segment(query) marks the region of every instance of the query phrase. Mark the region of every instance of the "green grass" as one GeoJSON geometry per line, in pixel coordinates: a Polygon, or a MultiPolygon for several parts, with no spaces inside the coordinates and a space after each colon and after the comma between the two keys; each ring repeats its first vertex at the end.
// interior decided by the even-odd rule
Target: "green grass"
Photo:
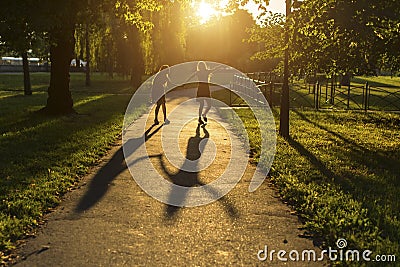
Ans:
{"type": "Polygon", "coordinates": [[[32,74],[33,96],[23,96],[22,75],[0,75],[0,192],[0,250],[4,251],[13,247],[15,241],[31,231],[39,223],[40,217],[60,202],[61,196],[66,192],[93,166],[97,164],[99,160],[116,140],[121,132],[124,113],[133,91],[128,82],[121,79],[112,80],[105,76],[94,75],[91,88],[84,87],[84,76],[80,74],[71,74],[71,89],[74,100],[74,106],[79,115],[55,117],[46,117],[35,112],[45,105],[47,97],[46,89],[49,78],[48,74],[32,74]]]}
{"type": "MultiPolygon", "coordinates": [[[[318,111],[299,108],[307,105],[307,101],[313,101],[313,95],[306,95],[308,88],[303,88],[303,97],[296,102],[292,91],[291,98],[291,106],[298,107],[290,112],[290,126],[291,138],[287,140],[278,137],[277,152],[270,174],[270,179],[276,186],[284,200],[294,207],[304,222],[306,230],[313,234],[316,240],[321,240],[322,246],[335,248],[337,239],[344,238],[349,242],[349,249],[372,250],[374,255],[384,254],[400,256],[400,203],[397,198],[400,194],[400,114],[383,112],[339,111],[335,109],[318,111]]],[[[258,125],[249,109],[237,109],[236,111],[245,123],[250,141],[251,150],[257,161],[260,151],[260,135],[258,125]]],[[[226,90],[212,93],[214,97],[225,102],[229,102],[229,95],[226,90]]],[[[388,90],[397,90],[397,79],[385,81],[388,90]]],[[[277,123],[279,120],[279,108],[274,109],[277,123]]],[[[384,82],[375,77],[375,82],[384,82]]]]}
{"type": "MultiPolygon", "coordinates": [[[[305,223],[306,229],[312,233],[316,239],[321,239],[324,247],[336,247],[335,243],[338,238],[346,238],[349,249],[371,249],[375,254],[392,254],[400,256],[400,203],[398,199],[400,195],[400,118],[399,114],[381,113],[374,113],[326,111],[319,112],[313,111],[296,110],[290,112],[291,120],[291,140],[278,139],[276,156],[270,174],[271,181],[275,184],[283,199],[293,206],[305,223]]],[[[249,133],[251,147],[258,153],[259,145],[258,125],[249,109],[238,109],[237,112],[244,122],[249,133]]]]}
{"type": "MultiPolygon", "coordinates": [[[[7,74],[0,73],[0,93],[4,95],[4,91],[22,91],[22,93],[24,88],[23,81],[23,76],[21,73],[7,74]]],[[[32,89],[34,91],[46,91],[49,84],[49,75],[46,73],[30,73],[32,89]]]]}
{"type": "MultiPolygon", "coordinates": [[[[291,111],[291,140],[278,139],[276,157],[269,177],[286,201],[293,206],[304,221],[306,229],[323,242],[323,246],[335,247],[335,241],[339,238],[346,238],[350,248],[370,249],[376,254],[396,254],[399,258],[400,228],[400,203],[398,199],[400,192],[400,115],[388,113],[368,113],[345,111],[291,111]]],[[[82,115],[55,117],[44,117],[34,112],[45,105],[47,96],[48,74],[32,74],[33,96],[23,96],[22,75],[0,75],[0,247],[2,251],[13,247],[15,241],[31,231],[40,221],[41,216],[59,203],[61,196],[67,191],[106,153],[107,149],[117,138],[121,131],[123,115],[132,91],[127,82],[120,78],[113,80],[101,75],[94,75],[92,87],[84,87],[84,75],[72,73],[71,80],[75,109],[82,115]]],[[[247,128],[253,153],[257,156],[259,152],[258,126],[249,110],[239,108],[238,113],[244,121],[247,128]]],[[[223,100],[224,96],[216,93],[216,97],[223,100]]]]}
{"type": "Polygon", "coordinates": [[[400,77],[380,76],[357,76],[352,79],[352,83],[364,85],[367,81],[371,86],[376,87],[400,87],[400,77]]]}

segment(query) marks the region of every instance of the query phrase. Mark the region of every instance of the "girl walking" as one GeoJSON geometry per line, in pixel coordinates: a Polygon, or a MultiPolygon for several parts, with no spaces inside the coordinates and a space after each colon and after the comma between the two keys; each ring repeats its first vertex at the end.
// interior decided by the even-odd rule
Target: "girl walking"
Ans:
{"type": "Polygon", "coordinates": [[[169,124],[169,120],[167,119],[166,106],[165,89],[168,85],[168,83],[173,84],[170,79],[169,76],[169,66],[167,65],[162,65],[159,70],[153,81],[152,92],[152,96],[153,104],[156,100],[157,101],[155,110],[155,114],[154,125],[158,125],[159,123],[158,119],[158,115],[160,107],[162,107],[162,109],[164,117],[164,124],[169,124]]]}
{"type": "Polygon", "coordinates": [[[207,114],[211,108],[211,95],[209,85],[209,81],[212,73],[222,66],[222,65],[216,67],[212,69],[209,69],[204,61],[199,61],[197,65],[197,70],[189,77],[187,81],[191,80],[195,76],[197,76],[199,83],[198,82],[197,94],[196,96],[199,103],[199,116],[198,121],[199,125],[207,125],[207,114]],[[207,107],[204,109],[205,102],[207,103],[207,107]]]}

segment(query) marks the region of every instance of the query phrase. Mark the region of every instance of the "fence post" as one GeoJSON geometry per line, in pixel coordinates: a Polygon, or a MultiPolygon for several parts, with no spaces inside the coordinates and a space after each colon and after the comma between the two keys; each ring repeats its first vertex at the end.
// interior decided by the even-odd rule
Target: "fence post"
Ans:
{"type": "Polygon", "coordinates": [[[348,85],[347,100],[347,109],[350,109],[350,93],[351,89],[350,91],[351,87],[350,89],[350,84],[348,85]]]}
{"type": "Polygon", "coordinates": [[[274,84],[271,80],[270,85],[270,93],[269,91],[270,105],[272,109],[273,106],[273,94],[274,84]]]}
{"type": "Polygon", "coordinates": [[[315,102],[315,109],[318,110],[319,108],[319,94],[320,86],[318,80],[315,85],[315,96],[314,94],[315,100],[314,98],[315,102]]]}
{"type": "Polygon", "coordinates": [[[327,81],[326,85],[325,89],[326,87],[325,94],[325,101],[327,104],[328,98],[328,88],[329,86],[327,81]]]}
{"type": "Polygon", "coordinates": [[[314,100],[313,98],[314,104],[315,107],[316,95],[315,94],[316,88],[318,81],[316,81],[313,85],[312,92],[313,96],[314,100]]]}
{"type": "Polygon", "coordinates": [[[330,90],[331,88],[330,93],[330,104],[333,105],[334,105],[334,99],[335,89],[333,85],[331,83],[331,87],[330,90]]]}
{"type": "Polygon", "coordinates": [[[368,108],[368,96],[369,84],[370,83],[366,82],[365,87],[365,94],[363,98],[364,98],[364,111],[367,112],[368,108]]]}
{"type": "Polygon", "coordinates": [[[319,87],[319,94],[318,109],[321,105],[320,106],[321,102],[321,101],[323,93],[323,88],[321,84],[319,87]]]}
{"type": "Polygon", "coordinates": [[[367,103],[366,101],[367,107],[367,111],[369,108],[370,95],[371,87],[369,86],[369,82],[368,84],[366,92],[368,94],[366,95],[367,103]]]}

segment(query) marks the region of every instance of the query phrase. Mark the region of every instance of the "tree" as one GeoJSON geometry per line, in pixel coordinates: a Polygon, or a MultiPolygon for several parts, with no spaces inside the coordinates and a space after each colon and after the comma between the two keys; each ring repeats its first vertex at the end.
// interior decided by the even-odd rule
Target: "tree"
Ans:
{"type": "Polygon", "coordinates": [[[22,57],[23,61],[24,87],[24,95],[32,95],[31,88],[28,55],[27,51],[30,49],[35,38],[33,30],[30,26],[29,15],[28,17],[29,12],[28,7],[23,5],[20,7],[18,1],[3,0],[0,5],[0,43],[4,48],[12,53],[14,52],[18,55],[22,57]]]}
{"type": "MultiPolygon", "coordinates": [[[[142,77],[146,70],[146,66],[150,63],[145,62],[149,58],[152,51],[150,47],[151,41],[148,40],[150,33],[154,26],[153,22],[151,20],[152,14],[160,10],[163,5],[157,1],[147,0],[149,1],[128,1],[118,7],[119,26],[116,30],[118,38],[116,39],[118,60],[117,60],[119,68],[125,72],[130,73],[131,79],[131,84],[136,87],[142,83],[142,77]]],[[[170,1],[161,1],[165,3],[170,1]]]]}
{"type": "MultiPolygon", "coordinates": [[[[289,138],[289,110],[290,106],[289,97],[289,46],[288,48],[289,42],[288,21],[286,20],[285,26],[285,41],[284,62],[283,81],[281,98],[280,113],[280,123],[279,134],[285,138],[289,138]]],[[[289,18],[291,11],[292,0],[286,0],[286,18],[287,20],[289,18]]]]}
{"type": "Polygon", "coordinates": [[[315,69],[329,73],[338,73],[350,71],[361,74],[367,74],[373,72],[380,67],[383,58],[392,60],[398,56],[398,49],[392,49],[398,40],[399,32],[399,2],[388,0],[380,1],[379,4],[364,0],[306,0],[294,14],[292,22],[292,30],[293,61],[296,66],[304,66],[309,69],[315,69]]]}
{"type": "Polygon", "coordinates": [[[89,2],[74,0],[58,2],[47,0],[37,1],[30,0],[20,4],[30,6],[30,16],[31,27],[37,32],[47,34],[50,47],[50,60],[51,64],[50,81],[48,92],[47,104],[42,110],[49,114],[65,114],[74,113],[72,96],[69,87],[69,75],[70,63],[73,57],[75,40],[74,38],[75,26],[78,20],[80,10],[85,10],[89,2]]]}
{"type": "Polygon", "coordinates": [[[187,29],[185,22],[185,17],[187,9],[186,1],[183,1],[164,1],[160,7],[160,9],[152,14],[151,20],[155,26],[149,32],[149,38],[151,39],[152,55],[154,62],[154,70],[159,70],[160,65],[167,64],[172,65],[184,62],[185,52],[185,47],[186,43],[185,36],[187,29]]]}
{"type": "MultiPolygon", "coordinates": [[[[289,33],[290,63],[291,70],[295,73],[300,72],[324,72],[328,74],[336,74],[350,71],[361,74],[368,73],[382,66],[392,69],[398,69],[400,30],[400,5],[400,1],[385,0],[375,3],[365,0],[304,0],[293,11],[287,22],[290,27],[289,33]]],[[[262,28],[251,38],[257,38],[263,35],[267,45],[257,54],[265,56],[273,54],[278,55],[277,51],[284,51],[280,48],[286,47],[282,45],[283,35],[275,28],[271,27],[280,23],[272,23],[275,19],[269,16],[262,28]],[[272,53],[269,39],[279,45],[272,46],[272,53]]],[[[257,1],[262,4],[262,0],[257,1]]],[[[279,25],[282,30],[283,25],[279,25]]]]}
{"type": "MultiPolygon", "coordinates": [[[[117,12],[117,7],[124,11],[125,20],[129,21],[133,24],[138,26],[138,29],[142,29],[143,21],[142,10],[150,10],[157,6],[157,1],[149,0],[128,0],[124,1],[108,0],[75,0],[63,1],[41,0],[37,1],[31,0],[17,0],[13,1],[5,0],[0,7],[4,8],[1,12],[1,27],[13,28],[13,22],[21,21],[23,26],[29,29],[33,36],[40,35],[46,36],[50,47],[51,74],[47,103],[43,111],[50,114],[66,114],[74,112],[72,96],[69,87],[69,74],[70,62],[74,56],[75,40],[75,30],[77,25],[84,24],[88,21],[88,17],[98,17],[103,18],[102,14],[108,11],[117,12]]],[[[7,37],[2,29],[2,39],[5,38],[10,45],[15,38],[15,44],[23,44],[22,39],[29,35],[23,34],[12,34],[7,37]]]]}
{"type": "Polygon", "coordinates": [[[151,9],[155,6],[157,6],[156,1],[149,0],[137,1],[117,1],[110,0],[94,1],[86,0],[88,1],[73,0],[55,4],[54,1],[47,0],[42,2],[43,4],[37,12],[44,15],[48,19],[44,25],[43,31],[48,31],[51,43],[50,51],[52,64],[50,84],[48,93],[49,95],[46,107],[44,109],[46,112],[54,114],[64,114],[74,112],[73,107],[73,103],[69,87],[69,66],[74,54],[74,48],[75,38],[74,40],[75,26],[79,23],[86,23],[88,15],[100,17],[109,10],[113,12],[120,12],[122,9],[125,19],[136,25],[145,24],[142,19],[141,11],[147,9],[151,9]]]}
{"type": "MultiPolygon", "coordinates": [[[[286,0],[286,15],[285,19],[280,15],[269,14],[265,11],[262,15],[264,17],[263,28],[254,27],[252,30],[252,35],[249,40],[264,43],[265,50],[258,53],[258,57],[279,57],[283,58],[283,82],[281,95],[280,112],[280,119],[279,134],[285,138],[289,138],[289,64],[289,58],[290,54],[289,43],[290,36],[289,34],[290,20],[292,5],[292,0],[286,0]],[[260,36],[269,37],[271,38],[264,39],[260,36]]],[[[259,1],[261,5],[261,7],[263,2],[259,1]]]]}
{"type": "MultiPolygon", "coordinates": [[[[365,74],[374,73],[383,66],[392,70],[399,69],[400,19],[400,1],[384,0],[376,4],[366,0],[305,0],[296,6],[291,15],[286,17],[285,26],[285,43],[280,42],[282,38],[283,25],[271,23],[275,20],[270,17],[261,29],[252,29],[250,40],[263,41],[266,47],[255,56],[268,56],[279,55],[279,51],[285,50],[284,64],[290,67],[292,73],[309,73],[324,72],[328,74],[339,74],[351,72],[359,74],[365,74]]],[[[288,91],[287,80],[289,75],[287,66],[284,75],[284,86],[282,92],[280,134],[285,137],[289,137],[288,114],[288,91]]],[[[291,1],[287,0],[287,15],[292,9],[291,1]]],[[[259,0],[261,7],[266,4],[259,0]]]]}

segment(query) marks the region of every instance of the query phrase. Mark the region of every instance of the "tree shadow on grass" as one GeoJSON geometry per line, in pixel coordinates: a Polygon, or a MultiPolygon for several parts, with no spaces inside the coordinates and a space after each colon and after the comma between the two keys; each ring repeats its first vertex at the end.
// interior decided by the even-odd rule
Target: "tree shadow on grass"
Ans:
{"type": "Polygon", "coordinates": [[[391,84],[383,82],[373,81],[370,80],[366,78],[360,77],[354,77],[353,79],[352,77],[352,82],[360,83],[361,84],[366,84],[364,83],[368,82],[370,86],[377,87],[395,88],[399,88],[398,86],[391,84]]]}
{"type": "MultiPolygon", "coordinates": [[[[93,178],[90,183],[87,191],[81,199],[75,209],[75,213],[81,213],[93,207],[96,203],[102,199],[107,192],[109,188],[110,183],[121,173],[127,169],[127,165],[126,164],[122,146],[115,153],[112,157],[96,174],[93,178]]],[[[128,141],[136,146],[128,146],[130,149],[130,154],[137,150],[140,146],[144,144],[142,141],[143,140],[147,141],[163,127],[162,125],[154,129],[155,125],[152,125],[141,137],[129,140],[128,141]]]]}
{"type": "Polygon", "coordinates": [[[362,165],[366,166],[370,171],[378,175],[379,175],[384,171],[388,171],[394,178],[390,182],[395,184],[396,186],[400,186],[400,174],[398,170],[398,166],[400,166],[400,161],[398,158],[388,157],[386,151],[377,151],[371,150],[360,145],[348,138],[337,132],[333,131],[322,125],[309,119],[303,114],[298,111],[294,111],[301,119],[317,127],[331,135],[341,140],[346,143],[351,147],[350,152],[349,158],[350,158],[362,165]]]}
{"type": "Polygon", "coordinates": [[[398,189],[400,182],[400,174],[397,169],[400,164],[399,158],[394,156],[390,157],[385,155],[385,151],[375,151],[367,148],[346,137],[339,133],[334,131],[311,120],[299,112],[295,111],[297,115],[305,121],[317,127],[344,142],[347,149],[339,152],[326,152],[333,153],[343,160],[351,160],[353,167],[361,166],[367,169],[372,178],[361,173],[348,171],[345,169],[339,169],[343,166],[336,166],[337,171],[333,172],[323,161],[319,159],[310,151],[301,144],[291,138],[288,140],[289,144],[299,152],[303,156],[327,178],[328,182],[333,181],[337,184],[347,193],[351,195],[356,200],[361,201],[362,205],[368,209],[372,219],[373,219],[383,232],[383,234],[396,240],[400,239],[396,217],[399,207],[396,201],[398,189]],[[381,216],[383,211],[386,216],[381,216]],[[379,178],[384,176],[384,180],[379,178]]]}
{"type": "MultiPolygon", "coordinates": [[[[188,172],[181,169],[187,169],[190,167],[185,166],[186,162],[184,164],[178,172],[174,174],[169,172],[162,158],[162,154],[158,156],[162,167],[162,171],[166,174],[170,181],[176,185],[187,187],[197,187],[207,185],[199,179],[199,172],[188,172]]],[[[186,159],[192,161],[196,161],[201,158],[200,144],[203,140],[206,142],[210,135],[206,128],[199,125],[197,127],[195,136],[189,138],[186,151],[186,159]],[[200,128],[202,128],[205,135],[200,138],[200,128]]],[[[176,205],[166,205],[165,210],[165,218],[169,221],[175,219],[179,211],[184,205],[187,196],[180,192],[176,192],[172,189],[169,194],[169,203],[176,203],[176,205]]],[[[206,192],[219,201],[232,219],[239,217],[239,213],[237,209],[234,205],[228,198],[224,196],[218,199],[219,195],[218,190],[209,186],[205,188],[206,192]]],[[[201,144],[205,146],[205,143],[201,144]]]]}

